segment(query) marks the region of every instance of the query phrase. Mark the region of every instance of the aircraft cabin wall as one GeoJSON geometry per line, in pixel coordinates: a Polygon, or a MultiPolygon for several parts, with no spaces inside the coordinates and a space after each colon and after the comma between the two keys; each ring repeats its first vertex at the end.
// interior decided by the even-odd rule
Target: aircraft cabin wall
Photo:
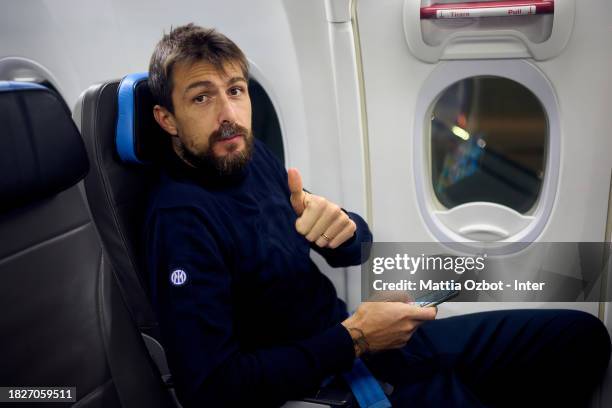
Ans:
{"type": "MultiPolygon", "coordinates": [[[[389,0],[382,2],[357,1],[357,10],[365,86],[373,223],[378,241],[405,242],[488,240],[555,242],[600,242],[606,240],[610,183],[612,140],[609,136],[609,110],[612,87],[609,72],[612,61],[612,51],[608,43],[612,3],[605,1],[555,0],[555,25],[545,16],[514,17],[515,27],[502,17],[490,23],[452,20],[430,22],[419,19],[418,8],[434,1],[389,0]],[[510,184],[482,178],[477,186],[458,185],[457,169],[445,167],[446,143],[455,143],[462,137],[471,138],[470,153],[462,152],[464,159],[469,160],[470,154],[482,154],[486,143],[509,157],[518,152],[514,167],[521,169],[510,173],[510,184]],[[445,115],[455,120],[462,109],[473,116],[461,118],[481,133],[491,129],[491,124],[501,119],[508,131],[494,140],[474,134],[449,135],[450,140],[441,140],[440,122],[444,127],[445,115]],[[522,185],[526,201],[514,203],[503,190],[513,183],[522,185]],[[526,26],[539,23],[540,37],[531,41],[526,26]],[[500,205],[492,205],[474,190],[484,191],[500,205]],[[531,107],[528,115],[520,114],[520,103],[531,107]],[[530,172],[531,177],[523,183],[522,175],[530,172]],[[461,29],[464,37],[453,37],[461,29]],[[538,108],[541,114],[532,117],[538,108]]],[[[473,305],[456,303],[441,306],[442,315],[502,307],[535,307],[534,303],[473,305]]],[[[599,314],[598,303],[563,304],[599,314]]],[[[573,260],[569,254],[559,254],[559,266],[569,266],[573,260]]]]}

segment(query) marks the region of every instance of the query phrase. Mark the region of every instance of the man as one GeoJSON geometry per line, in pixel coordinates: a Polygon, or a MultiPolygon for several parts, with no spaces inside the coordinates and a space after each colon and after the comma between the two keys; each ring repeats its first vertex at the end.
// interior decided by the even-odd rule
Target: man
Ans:
{"type": "Polygon", "coordinates": [[[332,284],[308,257],[311,247],[322,255],[332,267],[361,264],[360,245],[373,239],[363,219],[316,195],[305,192],[297,169],[286,170],[251,133],[251,107],[248,91],[248,64],[241,50],[225,36],[213,30],[189,25],[175,28],[158,43],[150,62],[149,85],[158,103],[153,110],[156,121],[170,136],[173,148],[167,152],[162,180],[151,200],[146,233],[148,267],[152,275],[152,293],[179,398],[185,406],[277,406],[317,388],[325,378],[351,370],[356,357],[361,357],[376,377],[395,386],[390,398],[394,406],[515,406],[584,405],[609,360],[610,341],[603,324],[588,314],[566,311],[535,311],[493,312],[434,321],[436,308],[420,308],[403,302],[365,302],[349,317],[344,303],[338,299],[332,284]]]}

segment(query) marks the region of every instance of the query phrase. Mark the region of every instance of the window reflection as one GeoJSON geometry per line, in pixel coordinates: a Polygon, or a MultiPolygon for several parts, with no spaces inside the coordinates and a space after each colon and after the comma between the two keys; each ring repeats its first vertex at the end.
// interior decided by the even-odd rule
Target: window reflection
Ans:
{"type": "Polygon", "coordinates": [[[431,121],[431,147],[432,181],[436,196],[442,205],[449,209],[461,204],[477,201],[493,202],[507,206],[523,214],[534,207],[541,188],[545,164],[546,143],[548,128],[545,111],[536,96],[521,84],[505,78],[489,76],[478,76],[459,81],[445,90],[434,105],[431,121]]]}

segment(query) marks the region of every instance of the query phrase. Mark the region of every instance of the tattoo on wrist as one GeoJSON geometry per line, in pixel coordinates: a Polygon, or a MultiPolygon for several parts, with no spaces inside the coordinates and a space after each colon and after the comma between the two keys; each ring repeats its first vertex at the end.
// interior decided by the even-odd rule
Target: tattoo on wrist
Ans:
{"type": "Polygon", "coordinates": [[[363,354],[369,350],[369,344],[366,339],[364,332],[360,328],[350,327],[348,329],[351,334],[352,339],[356,354],[357,355],[363,354]],[[354,333],[357,335],[353,336],[353,334],[354,333]]]}

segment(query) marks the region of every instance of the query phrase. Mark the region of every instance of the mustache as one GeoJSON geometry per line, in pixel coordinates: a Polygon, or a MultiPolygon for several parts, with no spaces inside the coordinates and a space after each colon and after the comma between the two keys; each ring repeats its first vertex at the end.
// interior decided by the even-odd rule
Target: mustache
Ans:
{"type": "Polygon", "coordinates": [[[212,132],[209,139],[209,143],[212,145],[215,142],[230,138],[236,134],[240,134],[244,137],[248,136],[249,132],[246,128],[236,123],[230,123],[224,122],[218,129],[212,132]]]}

